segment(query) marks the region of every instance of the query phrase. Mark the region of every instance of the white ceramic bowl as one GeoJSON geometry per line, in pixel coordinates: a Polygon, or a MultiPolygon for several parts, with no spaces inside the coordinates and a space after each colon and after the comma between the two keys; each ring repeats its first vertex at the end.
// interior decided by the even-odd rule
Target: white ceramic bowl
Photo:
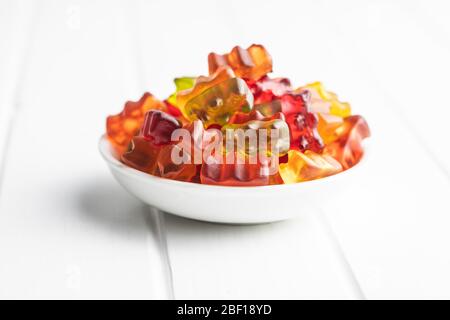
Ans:
{"type": "Polygon", "coordinates": [[[353,178],[357,177],[356,172],[360,171],[367,157],[367,147],[365,154],[359,163],[350,169],[333,176],[311,181],[296,184],[249,187],[234,187],[205,185],[171,180],[150,175],[127,166],[114,157],[110,144],[106,138],[102,137],[99,143],[100,152],[107,163],[112,173],[117,180],[125,189],[145,203],[166,212],[191,219],[222,223],[243,224],[265,223],[283,220],[305,213],[319,202],[330,201],[332,195],[336,196],[353,178]]]}

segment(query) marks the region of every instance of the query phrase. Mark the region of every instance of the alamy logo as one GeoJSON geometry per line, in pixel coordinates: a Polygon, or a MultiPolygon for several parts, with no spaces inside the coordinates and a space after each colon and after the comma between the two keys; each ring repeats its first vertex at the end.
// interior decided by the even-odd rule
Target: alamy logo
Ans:
{"type": "Polygon", "coordinates": [[[182,128],[173,131],[171,137],[172,142],[177,142],[176,147],[172,149],[171,158],[172,162],[177,165],[184,164],[209,164],[260,165],[263,175],[271,175],[277,173],[280,153],[286,152],[289,148],[289,137],[283,132],[276,128],[267,129],[263,128],[255,129],[251,128],[245,129],[227,129],[223,131],[216,129],[203,130],[203,128],[195,127],[193,131],[182,128]]]}

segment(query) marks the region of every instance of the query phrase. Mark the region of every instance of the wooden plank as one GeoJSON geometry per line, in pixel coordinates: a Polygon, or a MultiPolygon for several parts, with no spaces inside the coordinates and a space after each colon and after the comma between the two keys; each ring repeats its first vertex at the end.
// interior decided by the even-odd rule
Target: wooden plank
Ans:
{"type": "MultiPolygon", "coordinates": [[[[216,225],[187,220],[168,215],[165,222],[170,261],[173,274],[175,299],[215,298],[363,298],[363,294],[334,238],[322,221],[319,211],[314,211],[303,218],[282,223],[253,226],[236,226],[216,225]]],[[[299,10],[292,12],[281,5],[271,5],[267,3],[209,2],[200,8],[191,3],[162,1],[140,1],[140,36],[141,41],[146,89],[163,98],[173,90],[171,82],[175,76],[205,74],[207,70],[207,55],[210,51],[225,52],[237,44],[245,46],[255,42],[265,43],[273,55],[278,75],[291,76],[297,81],[300,76],[313,80],[327,72],[326,67],[333,62],[326,62],[318,68],[310,66],[302,68],[308,58],[315,57],[311,51],[303,58],[298,57],[304,48],[293,50],[293,46],[311,40],[316,41],[323,59],[331,44],[323,41],[319,42],[320,35],[308,35],[296,36],[295,31],[319,23],[309,16],[310,12],[299,10]],[[293,43],[282,39],[292,39],[293,43]],[[287,30],[291,30],[286,37],[287,30]]]]}
{"type": "Polygon", "coordinates": [[[188,220],[169,215],[166,216],[166,226],[170,259],[173,273],[175,298],[180,299],[362,299],[363,295],[341,255],[336,249],[334,239],[329,236],[317,216],[318,212],[312,212],[302,218],[279,223],[249,226],[235,226],[205,223],[188,220]]]}
{"type": "Polygon", "coordinates": [[[42,8],[32,46],[31,59],[24,84],[20,91],[21,105],[12,134],[0,201],[0,297],[7,298],[168,298],[170,294],[164,259],[161,255],[161,240],[163,236],[157,229],[157,215],[124,192],[113,180],[97,151],[97,142],[104,129],[103,125],[106,114],[119,111],[127,98],[134,98],[136,76],[132,65],[133,57],[125,39],[127,26],[116,18],[123,8],[119,2],[74,3],[67,1],[47,1],[40,4],[42,8]]]}

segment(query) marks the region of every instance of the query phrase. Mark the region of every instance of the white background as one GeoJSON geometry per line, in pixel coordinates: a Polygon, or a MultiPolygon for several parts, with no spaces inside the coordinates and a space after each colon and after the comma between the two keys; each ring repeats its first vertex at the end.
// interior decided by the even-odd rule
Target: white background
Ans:
{"type": "Polygon", "coordinates": [[[120,1],[47,1],[1,0],[0,9],[0,298],[340,298],[344,299],[415,298],[450,298],[450,147],[449,142],[450,6],[448,1],[120,1]],[[365,116],[372,130],[372,149],[363,179],[349,189],[348,196],[331,203],[325,199],[320,207],[301,218],[279,223],[256,226],[227,226],[190,221],[161,213],[147,207],[127,194],[113,179],[97,152],[97,142],[104,129],[105,116],[120,111],[125,100],[137,100],[145,90],[163,99],[173,90],[172,79],[177,76],[207,74],[207,53],[228,51],[236,44],[246,47],[252,43],[262,43],[273,56],[275,75],[290,77],[295,86],[318,80],[352,104],[354,112],[365,116]]]}

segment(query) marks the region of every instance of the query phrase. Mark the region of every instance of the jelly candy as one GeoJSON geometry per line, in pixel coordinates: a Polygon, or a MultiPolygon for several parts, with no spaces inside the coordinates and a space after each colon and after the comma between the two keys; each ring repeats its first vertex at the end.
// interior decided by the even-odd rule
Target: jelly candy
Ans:
{"type": "Polygon", "coordinates": [[[143,126],[142,126],[140,134],[146,139],[150,140],[156,145],[160,145],[167,144],[171,142],[171,135],[174,130],[181,128],[181,126],[178,120],[170,115],[164,112],[157,110],[153,110],[146,113],[143,126]]]}
{"type": "Polygon", "coordinates": [[[178,162],[201,164],[206,156],[204,154],[204,150],[207,156],[214,155],[216,151],[222,155],[223,149],[223,137],[221,131],[217,129],[205,129],[203,124],[199,119],[189,124],[184,126],[182,130],[172,135],[174,140],[172,143],[177,145],[178,147],[177,159],[172,159],[173,161],[178,162]]]}
{"type": "Polygon", "coordinates": [[[175,163],[172,158],[173,153],[180,153],[183,151],[179,144],[162,146],[157,158],[157,163],[158,175],[164,178],[183,181],[190,181],[196,176],[197,172],[197,165],[189,161],[182,163],[175,163]]]}
{"type": "Polygon", "coordinates": [[[310,96],[308,91],[300,91],[296,93],[287,93],[268,103],[255,106],[255,110],[259,111],[266,116],[271,116],[281,111],[285,116],[290,129],[291,139],[291,147],[301,151],[310,150],[320,153],[322,151],[323,145],[321,138],[317,130],[317,119],[315,114],[310,112],[309,103],[310,96]]]}
{"type": "Polygon", "coordinates": [[[355,115],[345,118],[341,126],[336,129],[336,135],[337,137],[335,141],[325,146],[323,153],[331,156],[340,162],[345,170],[357,164],[363,155],[363,151],[362,140],[370,136],[370,130],[367,123],[364,118],[358,115],[355,115]]]}
{"type": "Polygon", "coordinates": [[[176,91],[161,103],[147,92],[138,102],[126,102],[123,112],[107,118],[107,136],[123,163],[138,170],[168,179],[224,186],[257,186],[293,183],[316,179],[335,174],[354,166],[363,156],[362,141],[370,135],[369,127],[361,116],[351,116],[350,104],[339,101],[337,95],[326,90],[320,82],[311,83],[294,90],[288,78],[269,78],[268,73],[272,71],[272,59],[263,46],[254,44],[246,49],[236,46],[228,53],[223,55],[212,53],[208,55],[209,76],[174,78],[176,91]]]}
{"type": "Polygon", "coordinates": [[[182,77],[180,78],[175,78],[174,81],[176,87],[176,91],[171,95],[169,97],[167,100],[172,106],[177,106],[177,94],[181,91],[187,90],[192,88],[195,84],[196,78],[192,77],[182,77]]]}
{"type": "MultiPolygon", "coordinates": [[[[177,140],[170,145],[163,147],[158,156],[158,164],[159,174],[163,177],[171,179],[196,182],[200,182],[200,171],[203,158],[203,152],[214,139],[222,145],[222,136],[219,130],[205,130],[203,124],[200,120],[196,120],[182,128],[186,130],[187,135],[180,134],[179,136],[174,136],[177,140]]],[[[211,156],[216,156],[213,152],[211,156]]]]}
{"type": "Polygon", "coordinates": [[[199,155],[201,159],[203,149],[209,137],[201,121],[197,120],[189,124],[184,127],[189,133],[187,140],[183,139],[172,141],[172,133],[177,129],[181,129],[175,118],[161,112],[150,111],[146,117],[146,121],[143,126],[140,135],[133,138],[129,151],[122,155],[122,161],[129,166],[141,171],[165,178],[183,181],[199,181],[199,166],[195,162],[195,156],[199,155]],[[180,162],[175,161],[174,154],[182,158],[180,162]]]}
{"type": "Polygon", "coordinates": [[[343,170],[340,163],[332,157],[328,155],[321,155],[312,151],[308,150],[303,153],[296,150],[290,150],[288,153],[288,162],[279,164],[279,172],[285,184],[295,183],[324,177],[338,173],[343,170]]]}
{"type": "Polygon", "coordinates": [[[166,106],[167,112],[170,115],[180,120],[181,121],[185,120],[182,116],[182,114],[180,110],[174,105],[169,102],[168,100],[165,100],[163,101],[166,106]]]}
{"type": "Polygon", "coordinates": [[[270,116],[276,113],[281,112],[286,115],[294,113],[303,113],[310,112],[309,107],[309,102],[310,96],[308,91],[300,91],[296,93],[286,93],[282,95],[271,101],[259,104],[254,106],[254,109],[259,111],[266,116],[270,116]]]}
{"type": "Polygon", "coordinates": [[[165,178],[184,181],[190,181],[196,175],[197,169],[196,165],[188,163],[175,164],[172,160],[172,152],[179,152],[176,150],[172,150],[178,148],[180,146],[171,144],[159,146],[141,136],[135,136],[132,140],[130,151],[123,154],[121,158],[122,162],[133,168],[156,176],[160,176],[165,178]]]}
{"type": "Polygon", "coordinates": [[[337,139],[337,128],[341,126],[343,122],[343,118],[323,113],[318,113],[317,116],[318,119],[317,130],[325,145],[330,143],[337,139]]]}
{"type": "Polygon", "coordinates": [[[259,112],[264,116],[268,117],[272,116],[277,113],[281,113],[282,111],[282,103],[280,99],[276,99],[271,101],[263,103],[258,104],[254,106],[254,110],[258,111],[259,112]]]}
{"type": "Polygon", "coordinates": [[[121,161],[125,164],[133,168],[150,174],[157,175],[157,159],[161,148],[160,146],[156,146],[153,142],[148,140],[141,136],[134,136],[130,145],[129,151],[125,152],[121,157],[121,161]]]}
{"type": "Polygon", "coordinates": [[[321,139],[318,133],[316,128],[317,124],[317,119],[314,113],[299,113],[297,114],[291,114],[286,117],[286,121],[289,125],[291,136],[291,147],[298,150],[302,151],[311,150],[320,153],[323,148],[323,144],[321,139]]]}
{"type": "Polygon", "coordinates": [[[269,185],[272,180],[275,184],[277,181],[275,177],[271,179],[271,175],[268,174],[270,165],[268,162],[257,161],[256,163],[251,164],[247,157],[243,155],[229,153],[229,154],[223,156],[222,162],[204,163],[201,169],[200,180],[202,184],[236,186],[256,186],[269,185]],[[240,162],[238,161],[238,157],[241,157],[240,162]],[[229,159],[234,156],[233,160],[229,159]]]}
{"type": "Polygon", "coordinates": [[[343,117],[348,117],[351,113],[351,108],[349,104],[344,102],[339,101],[337,95],[332,92],[326,91],[322,83],[320,82],[316,82],[309,84],[300,89],[308,89],[311,93],[311,107],[313,112],[320,113],[327,113],[333,115],[343,117]]]}
{"type": "Polygon", "coordinates": [[[268,73],[272,71],[272,58],[263,46],[254,44],[247,48],[246,50],[238,46],[234,47],[229,54],[222,55],[214,53],[210,53],[208,57],[209,71],[210,74],[214,73],[218,68],[227,65],[231,67],[235,73],[237,77],[253,80],[258,80],[268,73]]]}
{"type": "Polygon", "coordinates": [[[271,79],[267,75],[257,81],[247,80],[247,83],[254,96],[254,104],[261,104],[269,102],[286,93],[292,91],[290,80],[286,78],[275,78],[271,79]]]}
{"type": "Polygon", "coordinates": [[[187,102],[184,108],[184,116],[191,121],[199,119],[203,121],[204,125],[207,127],[213,124],[225,125],[235,112],[248,112],[252,109],[253,103],[253,97],[246,84],[241,78],[231,78],[216,85],[204,91],[187,102]]]}
{"type": "Polygon", "coordinates": [[[269,184],[272,185],[284,184],[284,182],[279,172],[277,172],[269,177],[269,184]]]}
{"type": "Polygon", "coordinates": [[[286,154],[290,147],[290,138],[289,127],[285,121],[278,119],[265,121],[259,120],[253,120],[240,124],[228,124],[223,126],[222,130],[224,137],[229,139],[229,141],[234,141],[234,146],[238,147],[237,152],[255,156],[262,152],[267,155],[271,156],[274,151],[277,157],[286,154]],[[263,136],[261,132],[262,128],[265,131],[263,136]],[[262,143],[264,143],[265,151],[262,147],[262,143]],[[262,138],[265,142],[261,142],[262,138]]]}
{"type": "Polygon", "coordinates": [[[215,73],[207,77],[202,76],[197,78],[193,86],[189,89],[184,90],[177,92],[176,97],[176,105],[181,111],[186,118],[188,118],[185,108],[186,103],[190,100],[194,98],[210,88],[215,86],[227,80],[235,77],[233,71],[228,67],[223,67],[218,69],[217,69],[215,73]]]}
{"type": "Polygon", "coordinates": [[[133,137],[128,151],[123,154],[121,158],[124,163],[138,170],[151,174],[158,175],[158,158],[162,148],[162,146],[172,144],[171,137],[174,130],[181,128],[181,126],[177,120],[168,114],[158,110],[151,110],[145,114],[144,122],[138,136],[133,137]]]}
{"type": "Polygon", "coordinates": [[[160,110],[165,110],[165,105],[149,93],[145,93],[137,102],[130,101],[126,102],[123,111],[116,115],[110,116],[107,119],[106,125],[107,129],[107,136],[109,140],[118,154],[122,154],[127,148],[133,136],[138,133],[144,119],[145,113],[149,110],[155,109],[160,110]]]}
{"type": "Polygon", "coordinates": [[[279,119],[284,121],[285,117],[283,113],[279,112],[276,113],[271,116],[265,116],[260,112],[256,110],[252,110],[250,113],[238,112],[235,113],[230,119],[228,123],[231,124],[240,124],[253,120],[258,120],[265,121],[279,119]]]}

